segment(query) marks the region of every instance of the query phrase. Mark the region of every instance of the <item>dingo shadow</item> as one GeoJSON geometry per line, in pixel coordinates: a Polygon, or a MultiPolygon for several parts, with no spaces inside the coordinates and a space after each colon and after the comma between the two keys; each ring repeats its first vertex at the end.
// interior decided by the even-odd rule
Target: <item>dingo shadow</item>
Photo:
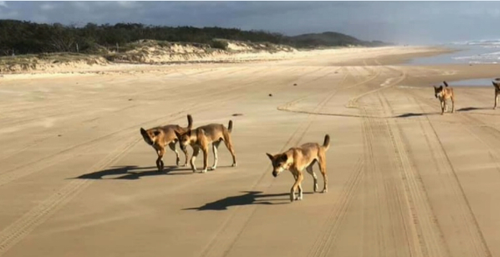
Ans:
{"type": "Polygon", "coordinates": [[[437,115],[441,113],[406,113],[404,114],[399,115],[392,117],[395,118],[404,118],[417,117],[424,116],[437,115]]]}
{"type": "Polygon", "coordinates": [[[156,167],[149,167],[127,166],[120,166],[95,172],[84,174],[75,178],[78,179],[92,179],[96,180],[101,179],[123,179],[134,180],[146,176],[172,175],[185,175],[192,174],[191,169],[182,169],[182,167],[174,166],[165,166],[163,172],[159,172],[156,167]],[[177,173],[170,173],[174,170],[184,171],[189,170],[189,172],[177,173]],[[112,176],[112,178],[104,178],[107,176],[112,176]]]}
{"type": "Polygon", "coordinates": [[[458,109],[457,108],[457,112],[465,112],[477,110],[490,110],[493,108],[477,107],[466,107],[458,109]]]}
{"type": "MultiPolygon", "coordinates": [[[[207,203],[203,206],[183,209],[184,210],[199,210],[197,211],[212,210],[219,211],[228,209],[228,207],[234,206],[251,205],[256,204],[267,205],[290,204],[289,193],[271,194],[261,194],[261,191],[242,191],[244,194],[236,196],[232,196],[221,199],[213,202],[207,203]],[[285,195],[287,197],[281,197],[285,195]],[[275,198],[279,196],[281,198],[275,198]]],[[[311,194],[313,193],[304,192],[304,194],[311,194]]]]}

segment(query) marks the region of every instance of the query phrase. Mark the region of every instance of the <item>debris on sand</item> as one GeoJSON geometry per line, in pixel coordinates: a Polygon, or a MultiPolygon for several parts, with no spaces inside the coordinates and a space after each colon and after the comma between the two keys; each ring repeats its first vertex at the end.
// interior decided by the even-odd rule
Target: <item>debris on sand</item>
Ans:
{"type": "Polygon", "coordinates": [[[243,116],[243,114],[239,113],[234,113],[236,114],[232,114],[232,116],[243,116]]]}
{"type": "Polygon", "coordinates": [[[272,97],[274,95],[270,94],[269,93],[269,97],[272,97]]]}
{"type": "Polygon", "coordinates": [[[297,86],[297,84],[295,83],[292,85],[297,86]]]}
{"type": "Polygon", "coordinates": [[[129,99],[128,100],[128,101],[132,101],[134,99],[131,98],[129,99]]]}

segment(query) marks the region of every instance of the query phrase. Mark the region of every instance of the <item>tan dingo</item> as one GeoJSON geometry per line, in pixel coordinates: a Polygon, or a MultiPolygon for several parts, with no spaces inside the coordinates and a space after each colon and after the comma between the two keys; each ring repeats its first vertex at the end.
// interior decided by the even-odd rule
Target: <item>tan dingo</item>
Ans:
{"type": "MultiPolygon", "coordinates": [[[[146,130],[143,128],[140,129],[141,134],[145,142],[150,145],[156,150],[158,157],[156,163],[159,172],[163,171],[164,164],[162,158],[165,153],[166,146],[168,145],[172,151],[176,152],[176,165],[179,165],[180,160],[178,152],[176,148],[176,144],[178,140],[176,133],[183,133],[191,129],[193,124],[193,120],[190,114],[187,115],[188,122],[188,126],[184,128],[177,125],[169,125],[158,127],[153,128],[146,130]]],[[[181,145],[181,148],[185,155],[186,160],[183,166],[187,165],[188,156],[187,149],[181,145]]]]}
{"type": "Polygon", "coordinates": [[[301,184],[304,177],[302,172],[305,168],[309,174],[311,174],[314,180],[314,192],[318,191],[317,177],[313,170],[313,165],[317,162],[321,173],[323,174],[324,185],[322,193],[326,193],[328,190],[328,177],[326,171],[326,159],[325,152],[329,149],[330,141],[329,135],[325,135],[324,142],[321,146],[317,143],[306,143],[298,147],[293,147],[286,151],[286,152],[273,155],[266,153],[272,163],[273,169],[272,175],[276,178],[283,170],[290,170],[296,180],[291,189],[290,196],[291,201],[303,199],[303,192],[301,184]],[[298,196],[295,195],[298,188],[298,196]]]}

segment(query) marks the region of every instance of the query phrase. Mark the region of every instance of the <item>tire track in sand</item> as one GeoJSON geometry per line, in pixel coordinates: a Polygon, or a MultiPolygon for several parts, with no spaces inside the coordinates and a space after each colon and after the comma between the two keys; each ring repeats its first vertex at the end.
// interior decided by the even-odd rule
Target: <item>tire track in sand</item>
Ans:
{"type": "MultiPolygon", "coordinates": [[[[79,193],[91,184],[94,180],[74,180],[64,186],[55,193],[25,214],[13,223],[1,231],[0,232],[0,256],[1,256],[32,232],[36,227],[44,222],[61,207],[63,206],[79,193]]],[[[140,139],[133,138],[122,145],[88,170],[89,172],[102,169],[116,161],[126,153],[140,141],[140,139]]]]}
{"type": "MultiPolygon", "coordinates": [[[[484,256],[491,257],[492,255],[487,245],[486,241],[472,209],[452,163],[437,132],[428,115],[424,115],[419,121],[420,127],[424,134],[429,153],[432,157],[432,162],[437,169],[437,175],[433,182],[438,183],[442,191],[447,193],[442,196],[446,198],[447,206],[446,213],[436,214],[439,219],[439,223],[443,225],[443,233],[448,235],[446,242],[451,256],[484,256]],[[445,227],[455,228],[450,231],[450,229],[444,230],[445,227]],[[423,120],[427,120],[424,124],[423,120]]],[[[425,104],[432,108],[428,100],[422,97],[416,95],[412,95],[423,114],[425,111],[421,104],[425,104]]]]}
{"type": "MultiPolygon", "coordinates": [[[[372,119],[363,119],[362,128],[364,151],[363,159],[358,164],[355,168],[353,173],[348,181],[346,188],[339,196],[339,205],[335,204],[329,213],[323,229],[310,252],[308,256],[329,256],[331,251],[336,247],[336,242],[338,238],[340,229],[346,217],[352,201],[359,187],[360,182],[368,175],[375,179],[380,179],[382,174],[371,172],[367,173],[366,169],[373,166],[375,161],[375,157],[373,154],[377,145],[374,144],[376,136],[374,129],[378,129],[376,125],[375,127],[372,119]]],[[[366,109],[360,107],[361,116],[368,117],[366,109]]],[[[369,79],[357,84],[358,85],[363,85],[373,80],[374,79],[369,79]]],[[[388,190],[380,185],[380,191],[388,190]]],[[[400,81],[397,81],[392,83],[395,84],[400,81]]],[[[377,76],[380,75],[380,69],[379,72],[377,76]]]]}
{"type": "MultiPolygon", "coordinates": [[[[388,129],[391,135],[391,139],[395,148],[397,157],[399,158],[398,162],[401,173],[401,181],[404,186],[405,192],[404,196],[412,223],[411,226],[415,246],[419,246],[415,250],[418,256],[438,256],[442,257],[451,256],[443,235],[429,200],[427,192],[422,182],[419,172],[412,167],[414,167],[405,145],[406,138],[396,120],[392,119],[387,119],[388,129]]],[[[386,114],[393,116],[394,114],[389,102],[385,96],[382,96],[383,104],[386,114]]]]}
{"type": "MultiPolygon", "coordinates": [[[[224,221],[220,228],[210,240],[201,253],[200,256],[226,256],[230,251],[248,223],[251,217],[257,208],[257,206],[252,206],[244,208],[237,206],[235,211],[224,221]]],[[[292,141],[298,142],[302,139],[316,117],[315,115],[309,115],[297,128],[285,143],[279,152],[286,150],[285,149],[290,146],[292,141]]],[[[259,188],[267,189],[272,186],[272,182],[267,185],[262,185],[263,180],[268,173],[266,172],[261,175],[261,177],[252,185],[251,190],[253,191],[259,188]]],[[[325,99],[316,106],[318,110],[324,107],[330,98],[328,95],[325,99]]],[[[269,170],[271,166],[268,164],[265,170],[269,170]]],[[[333,89],[331,94],[335,92],[333,89]]]]}

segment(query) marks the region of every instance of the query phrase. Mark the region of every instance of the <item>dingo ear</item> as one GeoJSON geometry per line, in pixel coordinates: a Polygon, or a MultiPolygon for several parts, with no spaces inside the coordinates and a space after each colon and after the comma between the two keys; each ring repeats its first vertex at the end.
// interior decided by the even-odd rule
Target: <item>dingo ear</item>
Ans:
{"type": "Polygon", "coordinates": [[[146,130],[141,127],[140,129],[140,133],[144,136],[147,136],[147,134],[146,130]]]}
{"type": "Polygon", "coordinates": [[[280,159],[281,161],[286,162],[288,158],[288,157],[286,154],[282,154],[280,157],[280,159]]]}
{"type": "Polygon", "coordinates": [[[266,154],[272,162],[273,159],[273,155],[272,155],[268,153],[266,153],[266,154]]]}
{"type": "Polygon", "coordinates": [[[176,137],[180,140],[182,136],[181,134],[176,131],[174,131],[176,135],[176,137]]]}
{"type": "Polygon", "coordinates": [[[158,136],[161,132],[158,130],[156,130],[152,133],[156,136],[158,136]]]}

